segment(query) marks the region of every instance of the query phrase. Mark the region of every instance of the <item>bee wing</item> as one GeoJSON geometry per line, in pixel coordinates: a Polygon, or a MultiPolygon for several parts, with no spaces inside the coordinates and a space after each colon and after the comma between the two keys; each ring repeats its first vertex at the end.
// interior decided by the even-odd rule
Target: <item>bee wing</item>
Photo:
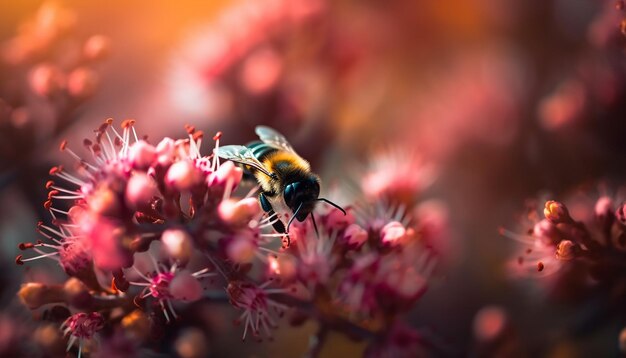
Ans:
{"type": "Polygon", "coordinates": [[[295,154],[295,151],[284,136],[273,129],[269,127],[265,126],[257,126],[255,129],[256,134],[258,135],[262,142],[268,145],[277,149],[284,150],[295,154]]]}
{"type": "Polygon", "coordinates": [[[253,154],[250,149],[244,146],[238,145],[228,145],[226,146],[222,146],[214,150],[214,154],[222,158],[226,159],[252,167],[257,170],[271,177],[272,175],[264,166],[253,154]]]}

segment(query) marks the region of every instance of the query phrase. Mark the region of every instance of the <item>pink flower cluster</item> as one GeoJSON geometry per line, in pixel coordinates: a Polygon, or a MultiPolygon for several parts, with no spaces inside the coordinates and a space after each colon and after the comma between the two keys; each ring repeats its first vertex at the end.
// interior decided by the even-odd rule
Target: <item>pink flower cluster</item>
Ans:
{"type": "Polygon", "coordinates": [[[565,204],[551,200],[545,202],[543,210],[541,214],[531,211],[528,216],[530,220],[536,222],[526,235],[518,235],[503,229],[503,234],[525,244],[525,250],[516,258],[514,266],[529,274],[537,273],[542,276],[556,273],[569,264],[583,266],[588,274],[594,277],[593,282],[607,277],[602,275],[595,277],[597,272],[610,271],[609,267],[619,263],[618,258],[626,252],[625,248],[626,231],[623,204],[616,206],[613,199],[607,196],[601,196],[595,203],[592,208],[583,207],[580,203],[575,206],[579,215],[583,216],[583,220],[576,220],[565,204]]]}
{"type": "MultiPolygon", "coordinates": [[[[22,243],[16,261],[18,265],[44,258],[56,260],[69,277],[64,284],[24,283],[18,295],[30,310],[60,303],[75,313],[63,322],[64,334],[69,337],[68,351],[78,339],[80,352],[93,337],[118,343],[106,346],[106,352],[130,339],[138,347],[149,335],[136,333],[140,326],[152,331],[179,319],[185,303],[221,295],[240,315],[236,322],[243,326],[242,337],[270,338],[281,317],[287,313],[293,325],[309,319],[317,321],[322,331],[338,330],[372,342],[371,352],[387,351],[416,352],[422,340],[417,332],[402,323],[401,318],[424,294],[438,262],[437,254],[431,244],[441,232],[422,222],[420,211],[382,198],[367,197],[347,210],[347,216],[335,208],[317,211],[318,229],[309,222],[293,224],[288,236],[273,231],[272,224],[291,213],[263,214],[254,193],[258,188],[243,180],[243,169],[214,155],[202,156],[203,133],[187,125],[187,139],[165,138],[155,144],[137,135],[133,120],[124,120],[119,129],[108,118],[95,132],[95,139],[85,139],[82,144],[90,159],[84,158],[64,140],[59,149],[75,159],[75,168],[53,167],[49,173],[55,178],[46,184],[49,194],[44,204],[53,220],[37,224],[42,240],[22,243]],[[103,326],[110,326],[106,333],[100,333],[103,326]]],[[[212,138],[217,149],[221,138],[219,133],[212,138]]]]}
{"type": "Polygon", "coordinates": [[[546,201],[540,211],[530,209],[525,220],[530,222],[532,226],[522,235],[501,229],[502,234],[519,242],[519,252],[509,264],[512,273],[517,276],[536,278],[543,277],[542,281],[551,298],[579,302],[596,297],[602,301],[605,309],[611,311],[611,307],[616,307],[616,312],[621,312],[620,305],[625,296],[623,288],[625,283],[623,272],[626,260],[626,226],[625,203],[617,197],[602,195],[594,198],[586,192],[568,198],[568,204],[552,200],[546,201]]]}

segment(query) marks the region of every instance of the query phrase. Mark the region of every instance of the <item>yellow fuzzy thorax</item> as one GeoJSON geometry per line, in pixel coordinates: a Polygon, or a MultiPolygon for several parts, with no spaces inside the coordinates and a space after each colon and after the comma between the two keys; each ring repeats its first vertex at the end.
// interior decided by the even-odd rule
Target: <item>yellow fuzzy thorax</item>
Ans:
{"type": "MultiPolygon", "coordinates": [[[[279,169],[277,165],[288,163],[290,171],[295,170],[306,172],[310,171],[310,164],[299,156],[297,154],[285,151],[278,150],[265,157],[262,162],[265,168],[271,173],[275,173],[280,176],[285,174],[284,172],[284,168],[279,169]]],[[[256,176],[259,183],[265,191],[272,191],[278,188],[273,188],[271,180],[268,176],[256,174],[256,176]]]]}
{"type": "Polygon", "coordinates": [[[295,169],[306,171],[310,171],[310,166],[308,162],[296,154],[285,151],[279,151],[281,150],[275,152],[268,155],[263,161],[264,166],[271,172],[277,172],[275,165],[281,162],[287,162],[291,164],[295,169]]]}

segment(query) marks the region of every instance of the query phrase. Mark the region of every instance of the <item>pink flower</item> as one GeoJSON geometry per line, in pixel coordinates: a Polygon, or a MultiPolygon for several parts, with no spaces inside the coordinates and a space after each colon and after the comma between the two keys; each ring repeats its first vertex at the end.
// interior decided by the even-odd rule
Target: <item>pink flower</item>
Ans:
{"type": "Polygon", "coordinates": [[[79,357],[82,349],[83,340],[90,339],[99,331],[104,327],[104,318],[99,312],[84,313],[80,312],[71,316],[62,324],[62,329],[65,335],[69,335],[70,337],[67,347],[67,351],[69,351],[76,341],[79,340],[79,357]]]}
{"type": "MultiPolygon", "coordinates": [[[[597,265],[610,267],[614,264],[611,258],[611,253],[619,242],[623,227],[615,222],[617,217],[613,210],[613,199],[603,196],[594,201],[585,199],[573,201],[572,214],[565,204],[553,200],[545,202],[543,209],[544,219],[537,221],[527,235],[518,235],[506,230],[501,230],[504,235],[524,244],[515,262],[510,265],[516,273],[524,273],[536,276],[544,276],[556,273],[564,266],[589,269],[597,265]],[[584,221],[576,221],[578,215],[584,216],[584,221]]],[[[530,215],[531,218],[538,218],[540,215],[530,215]]]]}
{"type": "Polygon", "coordinates": [[[298,269],[298,277],[312,292],[316,285],[323,285],[327,284],[331,277],[331,273],[338,260],[332,253],[337,233],[323,234],[318,238],[314,234],[309,232],[307,235],[296,236],[295,242],[297,249],[297,255],[299,260],[298,269]]]}
{"type": "Polygon", "coordinates": [[[157,158],[157,149],[153,146],[143,140],[139,140],[129,147],[129,159],[133,168],[145,170],[152,166],[157,158]]]}
{"type": "Polygon", "coordinates": [[[554,201],[546,201],[544,209],[544,214],[546,218],[553,223],[556,224],[570,220],[569,219],[569,214],[566,207],[561,203],[554,201]]]}
{"type": "Polygon", "coordinates": [[[108,219],[98,216],[86,216],[83,217],[83,221],[76,224],[81,226],[81,234],[88,238],[91,243],[94,264],[98,267],[104,270],[113,270],[122,267],[128,267],[132,265],[133,259],[133,253],[122,245],[127,238],[123,228],[116,225],[108,219]]]}
{"type": "Polygon", "coordinates": [[[382,243],[386,245],[395,246],[401,244],[402,240],[406,237],[406,229],[401,223],[396,221],[393,221],[386,224],[381,230],[380,234],[382,243]]]}
{"type": "Polygon", "coordinates": [[[162,248],[169,257],[185,263],[189,261],[192,255],[194,248],[192,239],[188,233],[181,229],[167,229],[161,236],[162,248]]]}
{"type": "MultiPolygon", "coordinates": [[[[509,266],[511,273],[517,276],[525,276],[534,275],[545,276],[550,275],[558,271],[562,268],[562,261],[556,259],[557,243],[552,243],[546,240],[547,236],[541,234],[538,236],[533,231],[533,235],[520,235],[501,228],[500,233],[504,236],[523,244],[520,248],[519,253],[516,258],[510,262],[509,266]]],[[[535,225],[547,225],[540,222],[535,225]]],[[[538,231],[541,233],[544,231],[538,231]]]]}
{"type": "Polygon", "coordinates": [[[203,289],[198,280],[208,277],[216,275],[207,268],[191,273],[190,271],[180,268],[176,263],[168,267],[162,264],[157,263],[155,258],[149,252],[145,254],[153,265],[153,271],[143,272],[135,266],[133,266],[134,273],[136,273],[141,280],[128,282],[133,286],[144,287],[137,299],[143,299],[152,297],[160,307],[162,312],[168,323],[171,322],[170,313],[175,320],[178,316],[171,301],[177,300],[180,301],[193,301],[197,300],[201,297],[203,289]]]}
{"type": "Polygon", "coordinates": [[[275,328],[277,324],[271,315],[271,310],[275,311],[278,315],[282,315],[288,307],[269,298],[269,294],[287,292],[283,289],[270,289],[266,287],[272,282],[269,281],[259,286],[247,282],[239,281],[230,281],[226,289],[231,303],[234,307],[244,311],[238,319],[236,323],[243,323],[244,329],[242,340],[245,340],[248,330],[251,330],[253,336],[257,337],[261,334],[261,330],[269,337],[271,337],[270,329],[275,328]]]}
{"type": "Polygon", "coordinates": [[[135,210],[147,209],[154,198],[159,196],[157,184],[153,177],[141,172],[134,172],[130,177],[127,183],[124,198],[125,196],[126,205],[135,210]]]}
{"type": "Polygon", "coordinates": [[[343,277],[339,290],[339,301],[347,306],[351,314],[371,315],[380,312],[404,310],[421,297],[428,287],[428,282],[434,271],[437,262],[432,253],[416,244],[412,244],[403,248],[402,252],[393,252],[386,254],[370,253],[362,255],[355,260],[348,273],[343,277]]]}
{"type": "Polygon", "coordinates": [[[254,198],[246,198],[238,201],[231,199],[224,200],[219,204],[218,211],[219,217],[225,222],[236,227],[248,224],[253,218],[258,218],[261,212],[261,209],[258,202],[258,199],[254,198]]]}
{"type": "Polygon", "coordinates": [[[362,179],[361,186],[364,193],[369,199],[385,199],[389,201],[393,204],[401,204],[410,205],[416,200],[417,196],[433,182],[435,174],[434,168],[432,164],[426,163],[424,159],[414,154],[407,153],[407,149],[397,148],[397,149],[375,155],[369,163],[369,168],[362,179]]]}
{"type": "Polygon", "coordinates": [[[168,169],[165,180],[168,186],[177,191],[185,191],[190,190],[201,183],[202,175],[191,161],[179,161],[172,164],[168,169]]]}
{"type": "Polygon", "coordinates": [[[343,241],[347,243],[351,248],[356,249],[360,248],[367,241],[368,237],[368,233],[362,228],[356,224],[350,224],[345,231],[343,237],[343,241]]]}
{"type": "Polygon", "coordinates": [[[255,241],[251,238],[243,237],[244,236],[239,236],[234,238],[229,241],[226,247],[226,253],[229,259],[236,263],[240,264],[244,264],[252,262],[256,255],[258,247],[255,241]]]}

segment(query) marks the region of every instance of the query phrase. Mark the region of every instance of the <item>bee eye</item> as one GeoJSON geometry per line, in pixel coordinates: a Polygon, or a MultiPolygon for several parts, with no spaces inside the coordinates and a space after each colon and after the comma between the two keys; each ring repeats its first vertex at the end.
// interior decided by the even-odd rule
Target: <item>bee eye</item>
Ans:
{"type": "Polygon", "coordinates": [[[295,189],[294,184],[289,184],[291,185],[287,185],[284,190],[284,198],[286,203],[289,204],[293,202],[295,189]]]}

